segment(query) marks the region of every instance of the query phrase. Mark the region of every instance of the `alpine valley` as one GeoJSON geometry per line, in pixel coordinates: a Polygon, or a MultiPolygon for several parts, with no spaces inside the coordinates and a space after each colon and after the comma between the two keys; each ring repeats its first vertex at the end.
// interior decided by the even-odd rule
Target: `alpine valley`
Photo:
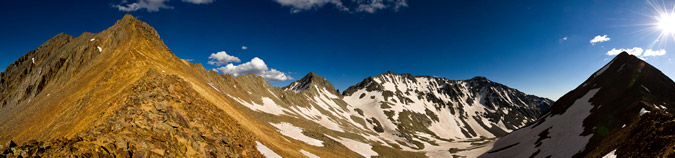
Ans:
{"type": "Polygon", "coordinates": [[[175,56],[162,41],[154,28],[130,15],[126,15],[111,27],[99,33],[84,33],[76,37],[60,33],[15,61],[0,74],[0,157],[279,157],[552,157],[600,157],[608,155],[632,157],[673,157],[675,144],[674,131],[675,83],[655,68],[634,56],[622,53],[577,88],[556,101],[528,94],[482,77],[460,80],[388,72],[369,77],[340,93],[328,80],[312,72],[285,87],[272,86],[263,78],[254,74],[236,76],[219,73],[175,56]]]}

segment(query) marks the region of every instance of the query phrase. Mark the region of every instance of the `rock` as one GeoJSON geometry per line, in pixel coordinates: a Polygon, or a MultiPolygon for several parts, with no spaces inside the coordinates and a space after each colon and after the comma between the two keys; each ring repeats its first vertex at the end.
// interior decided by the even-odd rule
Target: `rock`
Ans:
{"type": "Polygon", "coordinates": [[[165,156],[165,152],[167,152],[163,149],[153,149],[150,151],[161,156],[165,156]]]}
{"type": "Polygon", "coordinates": [[[11,139],[8,146],[10,147],[8,148],[13,148],[17,146],[15,143],[15,141],[14,143],[11,139]]]}

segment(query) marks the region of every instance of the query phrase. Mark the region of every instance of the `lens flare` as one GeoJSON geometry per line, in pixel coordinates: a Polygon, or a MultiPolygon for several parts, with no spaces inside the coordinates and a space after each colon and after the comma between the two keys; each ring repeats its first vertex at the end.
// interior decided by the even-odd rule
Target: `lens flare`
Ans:
{"type": "Polygon", "coordinates": [[[662,1],[654,1],[648,0],[647,2],[652,8],[653,13],[649,16],[653,21],[647,25],[651,25],[651,31],[660,33],[659,35],[652,45],[658,44],[660,48],[667,45],[670,40],[675,41],[675,5],[666,3],[662,1]]]}

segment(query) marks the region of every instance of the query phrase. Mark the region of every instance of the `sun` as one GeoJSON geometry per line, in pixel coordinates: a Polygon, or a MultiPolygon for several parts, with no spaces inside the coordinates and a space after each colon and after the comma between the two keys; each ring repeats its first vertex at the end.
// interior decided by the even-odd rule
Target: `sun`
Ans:
{"type": "Polygon", "coordinates": [[[657,28],[663,32],[661,33],[667,34],[671,34],[675,33],[675,15],[671,14],[673,13],[667,13],[669,14],[664,14],[659,16],[658,21],[657,28]]]}
{"type": "Polygon", "coordinates": [[[646,29],[649,32],[657,33],[658,35],[654,42],[649,46],[652,47],[656,46],[659,47],[665,47],[669,45],[673,41],[675,41],[675,3],[671,2],[666,2],[662,0],[646,0],[647,4],[651,7],[651,13],[644,14],[652,20],[652,21],[646,25],[652,26],[646,29]]]}

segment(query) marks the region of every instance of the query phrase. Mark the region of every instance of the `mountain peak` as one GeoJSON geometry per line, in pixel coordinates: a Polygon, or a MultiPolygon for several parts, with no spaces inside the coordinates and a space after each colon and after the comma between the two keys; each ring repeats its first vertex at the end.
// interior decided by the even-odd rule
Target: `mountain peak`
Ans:
{"type": "Polygon", "coordinates": [[[122,18],[122,19],[117,20],[116,25],[121,24],[129,24],[139,22],[143,22],[139,20],[134,17],[133,15],[129,14],[125,14],[122,18]]]}
{"type": "Polygon", "coordinates": [[[309,73],[299,80],[298,80],[283,88],[283,89],[288,90],[292,90],[296,92],[300,92],[308,89],[312,87],[311,86],[315,85],[319,87],[323,87],[330,91],[335,91],[335,90],[332,84],[326,79],[321,76],[317,75],[316,73],[310,72],[309,73]]]}
{"type": "Polygon", "coordinates": [[[671,138],[660,137],[665,135],[672,135],[672,131],[660,129],[672,129],[673,123],[663,120],[673,120],[675,111],[675,82],[655,67],[633,55],[623,52],[593,74],[581,85],[564,95],[553,104],[548,112],[535,123],[523,128],[508,135],[495,142],[493,149],[484,155],[484,157],[523,157],[540,153],[556,153],[552,156],[565,157],[598,157],[614,151],[618,157],[670,157],[661,155],[666,151],[670,150],[674,144],[671,138]],[[576,140],[566,143],[558,143],[566,140],[576,140]],[[649,136],[659,136],[659,138],[649,138],[649,136]],[[650,127],[664,127],[659,129],[650,127]]]}
{"type": "Polygon", "coordinates": [[[305,77],[312,77],[313,78],[315,77],[324,78],[320,76],[313,72],[309,72],[305,77]]]}
{"type": "Polygon", "coordinates": [[[470,80],[485,81],[489,80],[485,77],[483,76],[476,76],[470,79],[470,80]]]}
{"type": "Polygon", "coordinates": [[[377,77],[381,77],[394,76],[401,76],[407,79],[414,80],[414,76],[412,74],[406,73],[398,74],[391,71],[388,71],[384,73],[378,75],[377,77]]]}
{"type": "Polygon", "coordinates": [[[139,33],[151,39],[155,39],[158,40],[160,39],[159,35],[155,29],[153,27],[146,23],[142,21],[137,19],[133,16],[129,14],[126,14],[122,19],[118,20],[117,21],[113,26],[108,29],[123,35],[125,34],[134,33],[139,33]]]}
{"type": "Polygon", "coordinates": [[[115,24],[116,25],[129,25],[136,22],[138,22],[140,21],[136,19],[133,15],[129,14],[125,14],[122,19],[117,20],[115,24]]]}
{"type": "Polygon", "coordinates": [[[129,14],[125,14],[122,19],[123,20],[128,20],[126,21],[132,20],[136,20],[136,19],[133,15],[129,14]]]}
{"type": "Polygon", "coordinates": [[[623,57],[634,56],[629,54],[625,51],[621,52],[618,56],[617,54],[617,57],[623,57]]]}

